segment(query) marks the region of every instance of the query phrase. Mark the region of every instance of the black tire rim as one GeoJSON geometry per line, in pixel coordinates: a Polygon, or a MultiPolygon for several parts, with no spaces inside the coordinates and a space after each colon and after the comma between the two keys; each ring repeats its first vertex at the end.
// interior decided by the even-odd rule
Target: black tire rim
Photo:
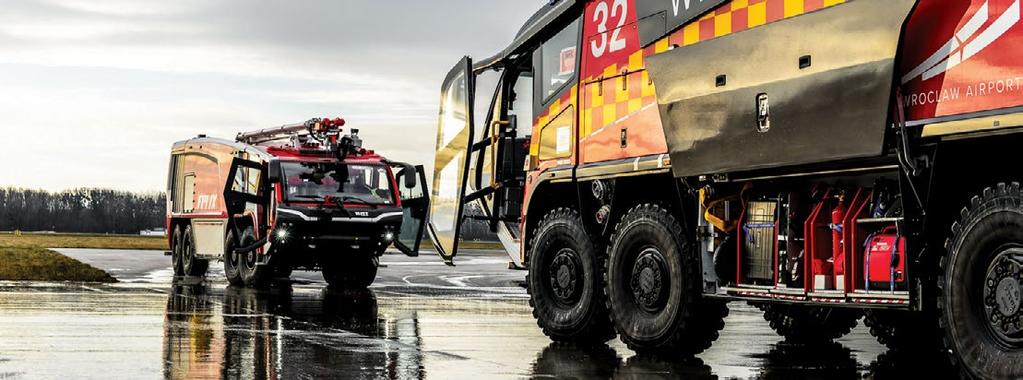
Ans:
{"type": "Polygon", "coordinates": [[[570,307],[578,303],[581,297],[583,281],[582,280],[582,263],[578,254],[575,250],[568,248],[561,248],[552,259],[549,268],[548,276],[551,290],[557,303],[562,306],[570,307]]]}
{"type": "Polygon", "coordinates": [[[180,233],[176,232],[174,238],[173,246],[172,251],[172,264],[175,272],[181,263],[182,242],[180,237],[180,233]]]}
{"type": "Polygon", "coordinates": [[[234,252],[234,248],[232,248],[228,255],[227,259],[232,270],[236,271],[239,269],[239,265],[241,261],[240,256],[237,252],[234,252]]]}
{"type": "Polygon", "coordinates": [[[635,301],[641,310],[651,313],[660,312],[665,306],[670,289],[670,277],[665,275],[669,272],[662,254],[657,248],[647,247],[638,254],[633,262],[629,283],[635,301]]]}
{"type": "Polygon", "coordinates": [[[244,264],[246,269],[251,272],[255,270],[257,264],[258,258],[255,250],[245,253],[244,264]]]}
{"type": "Polygon", "coordinates": [[[1021,279],[1023,279],[1023,247],[1016,245],[1007,245],[999,248],[987,268],[983,286],[983,315],[989,329],[997,340],[1004,345],[1011,348],[1023,348],[1023,288],[1021,288],[1021,279]]]}
{"type": "Polygon", "coordinates": [[[194,256],[193,248],[190,239],[183,239],[182,243],[183,247],[182,251],[180,254],[180,258],[182,265],[183,271],[187,273],[191,268],[194,256]]]}
{"type": "Polygon", "coordinates": [[[239,258],[237,253],[235,252],[236,246],[233,240],[228,240],[225,255],[225,260],[232,271],[237,271],[239,262],[239,258]]]}

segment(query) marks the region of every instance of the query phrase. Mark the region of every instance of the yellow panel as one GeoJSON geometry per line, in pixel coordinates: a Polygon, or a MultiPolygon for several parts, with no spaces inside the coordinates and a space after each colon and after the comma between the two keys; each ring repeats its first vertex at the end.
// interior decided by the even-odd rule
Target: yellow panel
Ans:
{"type": "Polygon", "coordinates": [[[930,137],[957,134],[975,132],[981,132],[1002,129],[1007,129],[1023,125],[1023,113],[1001,115],[963,120],[937,123],[925,125],[922,131],[923,137],[930,137]]]}
{"type": "MultiPolygon", "coordinates": [[[[699,28],[698,23],[692,23],[685,26],[683,30],[683,45],[686,46],[694,44],[699,42],[700,32],[699,28]]],[[[766,8],[764,8],[765,14],[766,19],[766,8]]]]}
{"type": "Polygon", "coordinates": [[[657,41],[654,46],[655,48],[655,53],[661,53],[667,51],[669,46],[669,40],[665,38],[657,41]]]}
{"type": "Polygon", "coordinates": [[[601,92],[601,85],[599,81],[598,83],[594,83],[589,85],[591,90],[591,107],[594,108],[600,107],[604,105],[604,98],[601,92]]]}
{"type": "Polygon", "coordinates": [[[602,76],[605,78],[613,77],[613,76],[617,75],[617,71],[618,69],[616,64],[612,64],[604,69],[602,76]]]}
{"type": "Polygon", "coordinates": [[[574,115],[574,107],[569,106],[548,124],[541,129],[540,134],[540,146],[538,150],[538,155],[540,160],[545,160],[568,157],[572,154],[574,144],[572,131],[574,115]]]}
{"type": "MultiPolygon", "coordinates": [[[[643,58],[643,50],[638,50],[629,56],[629,63],[628,63],[630,71],[637,71],[643,68],[644,63],[643,58]]],[[[660,45],[660,41],[656,44],[660,45]]]]}
{"type": "Polygon", "coordinates": [[[630,99],[628,103],[628,110],[629,114],[632,114],[638,111],[642,108],[642,99],[630,99]]]}
{"type": "Polygon", "coordinates": [[[583,125],[582,127],[581,136],[589,136],[592,132],[593,128],[592,126],[593,120],[592,122],[593,116],[593,109],[588,109],[583,112],[583,125]]]}
{"type": "Polygon", "coordinates": [[[731,5],[731,10],[733,11],[745,8],[749,6],[749,0],[734,0],[731,5]]]}
{"type": "Polygon", "coordinates": [[[732,22],[731,13],[725,13],[715,17],[715,36],[718,37],[726,35],[731,33],[731,28],[732,22]]]}
{"type": "Polygon", "coordinates": [[[840,4],[845,2],[845,0],[824,0],[824,4],[822,4],[826,7],[835,5],[840,4]]]}
{"type": "Polygon", "coordinates": [[[627,84],[628,76],[619,76],[613,81],[615,89],[615,98],[616,102],[623,102],[628,101],[630,92],[627,88],[623,89],[623,85],[627,84]]]}
{"type": "Polygon", "coordinates": [[[767,19],[766,10],[766,3],[764,2],[751,5],[748,9],[748,27],[751,28],[763,25],[765,24],[767,19]]]}
{"type": "Polygon", "coordinates": [[[655,87],[650,80],[648,71],[642,71],[642,96],[647,97],[656,95],[655,87]]]}
{"type": "Polygon", "coordinates": [[[614,103],[610,105],[603,106],[603,124],[601,127],[613,124],[617,119],[617,107],[614,103]]]}
{"type": "Polygon", "coordinates": [[[791,17],[799,15],[804,13],[804,0],[785,0],[784,11],[784,17],[791,17]]]}

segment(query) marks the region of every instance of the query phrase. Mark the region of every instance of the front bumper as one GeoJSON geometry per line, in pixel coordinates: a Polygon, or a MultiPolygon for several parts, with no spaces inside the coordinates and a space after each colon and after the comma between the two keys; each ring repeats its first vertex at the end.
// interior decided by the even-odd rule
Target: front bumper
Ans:
{"type": "Polygon", "coordinates": [[[397,208],[361,209],[351,209],[347,212],[337,209],[299,208],[278,208],[276,224],[271,241],[275,246],[282,248],[294,248],[313,249],[333,247],[339,247],[355,249],[377,249],[381,251],[389,246],[400,230],[402,218],[402,210],[397,208]]]}

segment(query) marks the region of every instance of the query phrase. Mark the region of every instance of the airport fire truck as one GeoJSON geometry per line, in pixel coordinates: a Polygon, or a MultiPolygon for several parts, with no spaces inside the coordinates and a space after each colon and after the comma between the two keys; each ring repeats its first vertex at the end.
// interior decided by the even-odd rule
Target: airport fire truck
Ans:
{"type": "Polygon", "coordinates": [[[944,350],[967,378],[1023,378],[1023,177],[1016,152],[1023,143],[1023,33],[1020,0],[552,0],[529,20],[508,47],[487,60],[462,59],[443,82],[429,232],[442,256],[451,263],[457,252],[459,227],[465,218],[486,219],[508,250],[514,266],[527,269],[531,304],[542,331],[556,341],[603,342],[617,335],[635,351],[695,354],[707,348],[718,337],[730,301],[746,301],[762,309],[772,328],[791,340],[830,340],[848,333],[861,318],[879,340],[897,350],[944,350]]]}
{"type": "Polygon", "coordinates": [[[407,255],[417,255],[428,205],[423,167],[388,160],[371,150],[363,148],[357,128],[342,136],[343,118],[323,119],[240,134],[234,141],[203,136],[176,143],[172,149],[168,187],[167,225],[174,273],[179,276],[205,276],[209,261],[222,260],[228,281],[234,286],[265,287],[274,279],[287,279],[294,269],[320,270],[330,286],[360,288],[368,287],[375,278],[380,256],[392,244],[407,255]]]}

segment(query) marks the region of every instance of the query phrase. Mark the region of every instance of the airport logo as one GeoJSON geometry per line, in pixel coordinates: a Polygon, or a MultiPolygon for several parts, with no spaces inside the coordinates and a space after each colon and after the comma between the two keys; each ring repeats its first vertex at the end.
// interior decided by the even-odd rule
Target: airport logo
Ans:
{"type": "Polygon", "coordinates": [[[983,31],[979,30],[990,20],[989,2],[985,2],[971,19],[957,31],[951,39],[922,63],[902,78],[903,85],[919,77],[924,81],[931,79],[948,71],[980,53],[1019,23],[1021,17],[1020,6],[1020,0],[1015,0],[1008,9],[983,31]]]}

